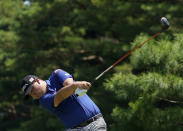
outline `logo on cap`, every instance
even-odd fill
[[[31,92],[32,86],[32,85],[34,82],[36,78],[39,78],[36,76],[32,75],[28,75],[24,77],[22,81],[21,87],[23,92],[24,90],[24,95],[26,96],[27,95]]]

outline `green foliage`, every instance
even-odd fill
[[[25,131],[40,130],[44,130],[44,129],[57,131],[62,130],[64,130],[64,128],[59,119],[54,117],[51,113],[47,111],[43,111],[43,109],[38,107],[39,106],[34,106],[31,111],[30,113],[32,114],[32,119],[24,122],[22,123],[21,124],[19,129],[15,129],[15,130],[13,129],[12,131],[21,130]]]
[[[172,75],[161,75],[156,73],[152,73],[144,74],[137,76],[130,74],[127,75],[119,73],[114,75],[111,79],[106,82],[104,86],[109,90],[113,92],[115,98],[121,103],[116,104],[111,115],[114,120],[111,129],[115,131],[120,128],[126,131],[138,130],[149,131],[169,131],[174,130],[179,131],[183,128],[178,124],[182,121],[182,117],[183,113],[181,108],[178,107],[181,103],[176,104],[172,102],[165,100],[173,99],[181,101],[183,97],[183,79]],[[125,106],[124,103],[128,103]]]
[[[183,50],[182,52],[183,43],[181,37],[183,35],[179,34],[174,34],[174,36],[173,38],[169,37],[163,37],[157,40],[156,39],[152,40],[145,45],[141,47],[142,48],[136,51],[137,52],[132,53],[131,59],[131,63],[136,71],[144,72],[145,71],[154,71],[162,73],[171,73],[175,74],[179,76],[182,76],[183,72],[183,64],[182,66],[183,54],[182,56]],[[148,36],[144,35],[141,35],[137,37],[132,44],[132,48],[134,48],[140,41],[144,41],[148,39]]]

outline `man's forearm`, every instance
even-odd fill
[[[74,93],[74,92],[76,88],[83,89],[89,89],[91,86],[92,85],[88,82],[84,81],[80,81],[74,82],[70,79],[69,79],[63,83],[66,83],[62,85],[64,85],[64,87],[59,90],[56,94],[54,98],[54,106],[57,107],[63,100],[67,98]]]
[[[74,83],[71,84],[66,86],[60,89],[56,94],[54,98],[54,107],[57,107],[63,100],[67,98],[74,93],[74,92],[76,88],[76,85],[75,87]]]

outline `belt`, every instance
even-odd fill
[[[99,114],[98,114],[89,119],[82,123],[78,125],[71,128],[72,129],[79,127],[83,127],[93,122],[99,118],[103,116],[102,115],[101,113]]]

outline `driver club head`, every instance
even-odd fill
[[[170,24],[168,20],[166,19],[168,18],[162,17],[160,21],[162,25],[162,29],[165,30],[169,28]]]

